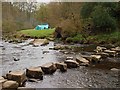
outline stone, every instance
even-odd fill
[[[120,47],[118,46],[119,47],[111,48],[112,51],[116,51],[117,53],[116,54],[120,55]]]
[[[80,64],[81,63],[88,63],[90,62],[86,59],[80,56],[81,57],[76,57],[76,61]]]
[[[43,65],[42,64],[41,68],[45,75],[46,74],[53,74],[57,69],[56,65],[53,63],[47,63]]]
[[[92,59],[93,58],[89,55],[82,55],[80,56],[86,59],[86,60],[91,61]]]
[[[75,68],[79,67],[79,63],[74,60],[65,60],[64,63],[66,63],[68,68]]]
[[[95,54],[97,55],[101,55],[101,58],[105,59],[105,58],[109,57],[109,54],[107,53],[102,52],[98,52],[98,53]]]
[[[6,79],[4,79],[4,78],[0,76],[0,83],[2,83],[6,81]]]
[[[114,68],[110,69],[113,71],[120,71],[120,69]]]
[[[32,67],[27,69],[26,70],[26,76],[30,78],[40,79],[43,80],[43,72],[41,68],[42,67]]]
[[[8,80],[12,80],[18,82],[19,86],[23,86],[25,83],[27,79],[25,74],[24,71],[11,71],[13,72],[8,72],[10,73],[6,74],[6,76]]]
[[[106,48],[105,47],[97,46],[96,48],[96,52],[103,52],[101,51],[106,50]]]
[[[75,58],[71,57],[67,57],[66,60],[73,60]]]
[[[63,62],[57,62],[56,65],[57,69],[60,69],[61,72],[63,72],[67,71],[67,64],[66,64]]]
[[[49,41],[46,39],[41,45],[41,46],[45,46],[45,45],[49,44]]]
[[[104,52],[109,54],[109,56],[116,56],[117,52],[116,54],[116,51],[108,50],[104,50]]]
[[[2,84],[2,86],[3,90],[17,90],[17,89],[19,85],[16,81],[13,81],[9,80],[5,82]]]
[[[92,57],[91,62],[95,63],[93,62],[98,63],[103,59],[101,59],[101,55],[91,55],[91,59]]]

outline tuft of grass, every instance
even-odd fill
[[[53,28],[54,29],[41,30],[30,29],[24,30],[19,31],[20,33],[25,35],[26,36],[35,37],[39,38],[43,38],[48,37],[54,33],[55,29]]]

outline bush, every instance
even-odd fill
[[[102,32],[100,31],[105,32],[111,32],[111,30],[115,30],[116,28],[116,22],[114,18],[110,16],[106,9],[103,7],[98,5],[98,7],[97,5],[91,15],[93,23],[94,23],[94,29],[99,30],[98,32]]]
[[[73,36],[76,34],[77,29],[74,24],[72,20],[67,20],[69,19],[65,20],[61,23],[62,33],[62,37],[65,38]]]

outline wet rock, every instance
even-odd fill
[[[120,71],[120,69],[114,68],[110,69],[113,71]]]
[[[10,73],[6,74],[7,79],[9,80],[13,80],[17,82],[18,82],[19,86],[23,86],[25,83],[27,79],[25,74],[24,71],[14,71],[12,72],[8,72]]]
[[[64,63],[66,63],[68,68],[77,68],[79,65],[79,63],[74,60],[65,60]]]
[[[89,55],[82,55],[80,56],[86,59],[86,60],[91,61],[92,59],[93,58]]]
[[[97,46],[96,48],[96,52],[101,52],[107,49],[105,47]]]
[[[97,55],[101,55],[101,58],[105,59],[105,58],[109,57],[109,54],[107,53],[102,52],[98,52],[98,53],[95,54]]]
[[[45,46],[45,45],[49,44],[49,41],[46,39],[41,45],[41,46]]]
[[[37,46],[41,45],[41,46],[49,44],[49,41],[46,39],[35,39],[29,42],[29,44],[31,44],[35,46]]]
[[[76,61],[79,63],[88,63],[90,62],[86,59],[80,56],[81,57],[76,57]]]
[[[120,54],[120,47],[118,46],[119,47],[111,48],[112,51],[116,51],[119,56]]]
[[[53,74],[56,70],[57,68],[55,64],[53,63],[48,63],[41,66],[42,71],[46,74]]]
[[[109,54],[109,56],[116,56],[117,52],[116,51],[108,50],[104,50],[104,52]]]
[[[94,63],[99,63],[102,59],[101,60],[101,55],[91,55],[91,62]]]
[[[75,58],[71,57],[67,57],[66,60],[73,60]]]
[[[2,84],[2,86],[3,90],[17,90],[17,89],[19,85],[16,81],[13,81],[9,80],[5,82]]]
[[[42,67],[32,67],[28,69],[26,69],[26,76],[30,78],[40,79],[43,80],[43,72],[41,68]]]
[[[67,64],[66,64],[62,62],[60,62],[56,63],[57,70],[58,69],[60,69],[61,72],[63,72],[67,71]]]
[[[14,58],[14,61],[19,61],[21,59],[17,58]]]
[[[2,83],[6,81],[6,79],[4,79],[4,78],[0,76],[0,83]]]

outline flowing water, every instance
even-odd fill
[[[58,69],[53,75],[44,75],[43,80],[41,80],[37,82],[27,82],[25,88],[113,88],[120,87],[119,83],[120,83],[120,75],[118,71],[113,71],[109,69],[114,68],[120,69],[120,59],[119,57],[115,57],[113,58],[108,58],[103,62],[89,67],[81,66],[77,68],[69,69],[65,73],[61,73]],[[90,52],[93,50],[92,45],[88,45],[84,46],[87,48],[83,48],[84,45],[78,45],[80,46],[85,50],[81,51],[78,49],[73,53],[64,54],[58,50],[51,50],[48,48],[53,48],[54,46],[54,42],[50,42],[49,44],[45,46],[33,47],[32,45],[28,45],[28,43],[32,40],[28,40],[23,43],[15,44],[14,44],[2,41],[3,44],[0,44],[0,48],[2,49],[0,57],[1,57],[2,61],[0,65],[0,69],[2,70],[1,74],[4,75],[10,71],[19,70],[24,70],[32,66],[40,66],[46,63],[51,62],[55,62],[64,61],[67,56],[71,56],[75,57],[76,55],[85,54],[91,54],[95,52]],[[18,61],[14,61],[14,59],[18,59]],[[67,52],[69,52],[68,50]]]

